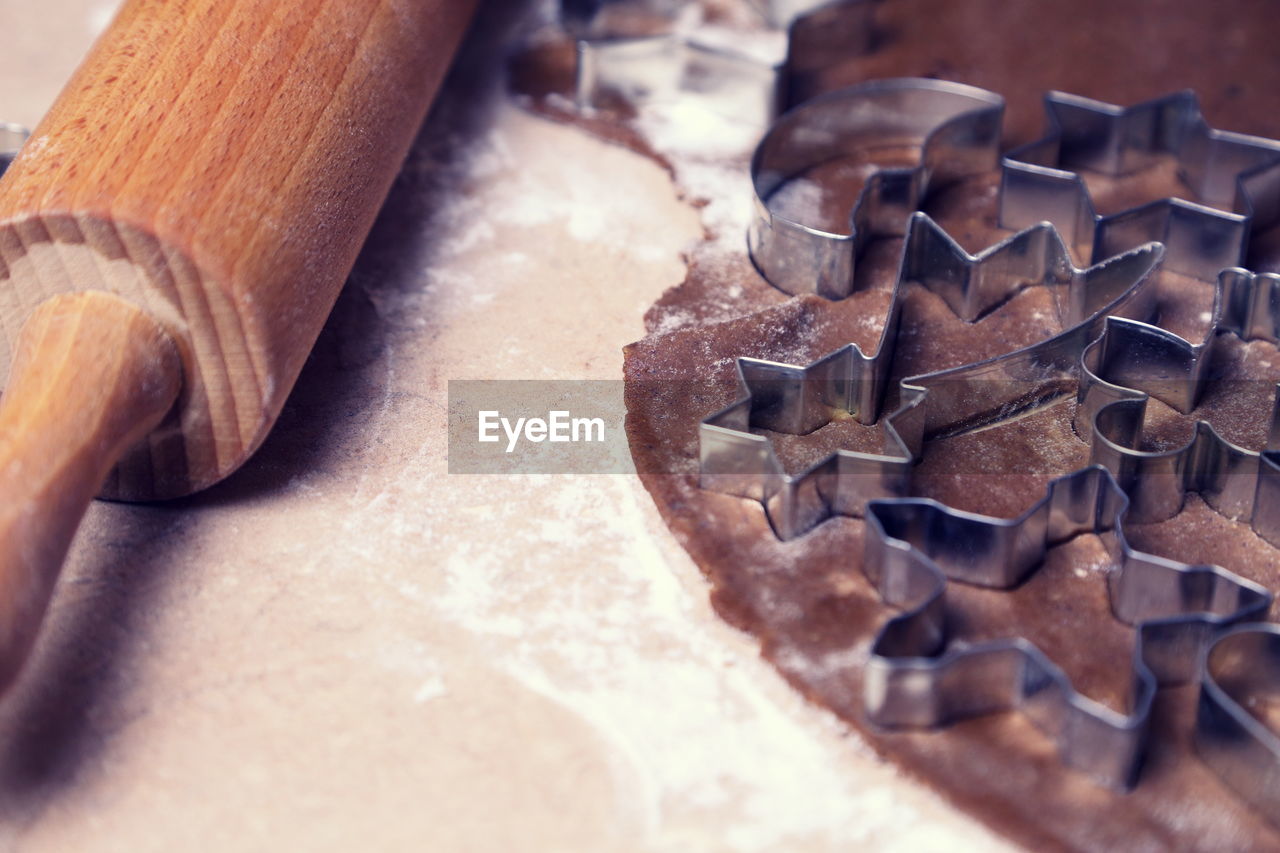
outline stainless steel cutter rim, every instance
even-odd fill
[[[1258,163],[1233,172],[1231,177],[1234,193],[1230,209],[1223,209],[1229,203],[1204,187],[1213,175],[1202,175],[1198,180],[1180,168],[1180,176],[1196,199],[1175,199],[1223,214],[1233,214],[1246,220],[1256,211],[1252,192],[1247,185],[1247,180],[1280,164],[1280,142],[1260,136],[1210,127],[1203,115],[1194,90],[1183,90],[1127,106],[1118,105],[1057,90],[1050,90],[1043,98],[1048,125],[1044,137],[1011,150],[1003,157],[1007,163],[1029,171],[1075,177],[1081,171],[1092,171],[1111,176],[1122,176],[1142,169],[1141,165],[1125,165],[1123,148],[1129,140],[1122,138],[1115,139],[1105,147],[1123,149],[1112,153],[1116,162],[1110,165],[1078,166],[1063,165],[1049,166],[1022,158],[1032,156],[1036,148],[1061,141],[1066,132],[1059,107],[1070,107],[1095,113],[1118,122],[1138,113],[1173,110],[1180,114],[1174,118],[1178,126],[1152,135],[1162,139],[1148,148],[1173,156],[1181,162],[1186,144],[1202,139],[1209,146],[1220,143],[1256,149],[1259,153]]]
[[[979,153],[974,157],[981,165],[947,176],[951,181],[996,165],[1004,99],[993,92],[964,84],[928,78],[887,78],[870,81],[816,97],[784,113],[772,124],[753,152],[750,168],[757,217],[748,233],[748,251],[754,265],[767,282],[788,294],[812,292],[835,300],[851,293],[858,253],[873,234],[904,234],[910,215],[929,191],[939,150],[957,136]],[[930,121],[894,140],[896,144],[918,148],[917,163],[908,167],[879,167],[869,176],[848,213],[849,233],[829,231],[774,212],[769,201],[781,189],[805,172],[841,156],[840,145],[831,138],[818,139],[818,128],[834,132],[825,116],[838,115],[847,106],[850,123],[856,118],[865,125],[848,124],[838,135],[879,132],[886,116],[903,117],[917,113],[898,102],[905,97],[928,101]],[[780,149],[794,156],[794,148],[807,142],[818,150],[811,158],[800,157],[797,164],[772,168]]]
[[[1220,708],[1228,712],[1236,721],[1243,728],[1280,763],[1280,735],[1248,712],[1240,703],[1238,699],[1226,691],[1217,681],[1213,674],[1212,658],[1222,643],[1229,641],[1233,637],[1245,634],[1265,634],[1273,636],[1280,640],[1280,624],[1272,622],[1250,622],[1235,625],[1219,634],[1201,650],[1198,663],[1202,674],[1202,690],[1210,695]]]
[[[766,22],[773,27],[780,29],[788,27],[798,19],[829,8],[862,5],[868,0],[748,0],[748,5]],[[592,2],[574,4],[563,0],[560,4],[560,17],[568,29],[579,31],[589,30],[593,20],[611,0],[596,0]]]
[[[1147,399],[1153,395],[1187,415],[1194,410],[1217,342],[1228,333],[1242,340],[1265,340],[1280,344],[1280,306],[1274,296],[1280,292],[1280,275],[1228,268],[1219,275],[1210,323],[1201,343],[1195,344],[1167,330],[1126,318],[1108,318],[1098,339],[1091,343],[1082,356],[1075,427],[1077,434],[1090,443],[1092,461],[1107,466],[1130,494],[1136,520],[1165,520],[1180,509],[1188,492],[1197,491],[1214,510],[1229,518],[1245,521],[1260,536],[1272,544],[1280,544],[1280,461],[1273,447],[1280,434],[1280,386],[1273,392],[1271,438],[1267,446],[1257,451],[1225,438],[1209,421],[1197,419],[1187,440],[1164,450],[1142,450],[1138,446]],[[1144,358],[1158,362],[1172,352],[1184,362],[1179,366],[1162,365],[1161,381],[1176,369],[1186,372],[1179,400],[1154,392],[1142,377],[1101,375],[1105,366],[1097,354],[1123,334],[1132,350],[1121,351],[1121,361]],[[1152,471],[1177,471],[1176,481],[1167,476],[1148,477]],[[1265,318],[1258,318],[1259,311],[1269,312]],[[1132,342],[1146,338],[1141,347]]]
[[[1100,442],[1105,446],[1125,456],[1140,459],[1164,459],[1186,454],[1196,440],[1194,435],[1184,444],[1164,450],[1144,450],[1128,446],[1111,438],[1104,429],[1097,427],[1098,417],[1095,415],[1091,441]],[[1209,421],[1199,420],[1196,425],[1208,431],[1216,441],[1228,449],[1237,453],[1260,457],[1268,451],[1255,451],[1238,444],[1225,437]],[[1098,411],[1098,416],[1105,409],[1128,403],[1145,403],[1148,397],[1155,396],[1144,392],[1137,392],[1141,397],[1135,397],[1125,400],[1118,400],[1108,404]],[[1122,386],[1112,386],[1125,390]]]
[[[639,78],[647,78],[649,85],[634,99],[643,102],[659,92],[669,97],[682,90],[679,81],[699,57],[734,62],[740,75],[759,78],[760,94],[754,99],[764,107],[750,111],[760,123],[771,121],[788,103],[792,84],[793,64],[805,34],[819,28],[829,10],[858,14],[858,25],[851,37],[858,43],[841,45],[845,50],[861,53],[869,49],[876,0],[749,0],[762,21],[776,31],[786,32],[787,47],[785,54],[772,60],[748,55],[672,31],[640,36],[612,35],[592,31],[592,21],[608,0],[603,0],[585,14],[571,12],[562,0],[561,21],[576,41],[575,98],[580,109],[591,109],[600,92],[628,88]],[[618,69],[615,60],[621,58],[625,67],[628,52],[642,56],[647,49],[668,57],[671,67]]]
[[[1280,775],[1280,737],[1274,729],[1251,714],[1247,706],[1259,687],[1274,696],[1277,674],[1274,662],[1263,670],[1263,677],[1254,684],[1246,684],[1243,695],[1227,690],[1218,679],[1221,674],[1213,659],[1234,643],[1264,643],[1261,648],[1247,646],[1236,657],[1243,653],[1263,653],[1271,659],[1280,655],[1280,626],[1270,621],[1239,625],[1222,633],[1203,649],[1200,659],[1201,688],[1197,708],[1193,742],[1200,757],[1241,800],[1274,822],[1280,814],[1280,789],[1275,784]]]
[[[618,84],[604,84],[600,82],[598,66],[610,59],[627,58],[635,60],[675,61],[679,56],[683,65],[700,58],[708,61],[733,66],[741,73],[756,72],[776,75],[776,68],[764,66],[751,56],[721,46],[711,45],[669,34],[661,34],[652,36],[580,39],[574,44],[577,57],[574,87],[574,97],[579,109],[591,109],[596,103],[599,91],[606,88],[618,88]],[[673,88],[670,82],[654,78],[650,80],[651,89],[638,93],[639,97],[650,97],[656,90]],[[776,112],[776,93],[774,91],[765,110],[768,115]]]
[[[973,256],[966,252],[924,213],[914,213],[907,242],[903,247],[887,320],[875,353],[868,357],[855,345],[848,345],[802,366],[740,357],[736,365],[741,394],[734,402],[704,418],[700,425],[700,482],[703,488],[759,501],[775,534],[785,541],[800,535],[834,515],[862,515],[863,494],[880,497],[904,494],[910,469],[920,455],[927,425],[929,389],[950,381],[963,381],[1011,366],[1033,363],[1056,355],[1063,348],[1073,351],[1071,369],[1075,371],[1079,349],[1099,335],[1101,318],[1141,302],[1141,297],[1163,255],[1163,246],[1151,243],[1083,270],[1072,265],[1066,248],[1049,224],[1042,224],[1009,237]],[[803,377],[805,371],[844,353],[866,365],[873,376],[890,373],[888,364],[874,364],[879,358],[891,358],[900,308],[899,297],[905,285],[912,240],[919,233],[941,235],[963,265],[974,266],[998,255],[999,249],[1037,231],[1047,231],[1052,238],[1050,245],[1078,277],[1099,269],[1132,281],[1111,300],[1054,336],[1010,352],[936,372],[903,378],[899,383],[899,407],[881,418],[862,419],[864,423],[880,423],[888,454],[839,449],[792,475],[786,472],[767,437],[750,433],[753,395],[742,370],[746,364],[767,365]],[[815,482],[828,467],[834,467],[834,498],[823,506],[798,506],[799,495],[807,483]],[[717,470],[713,461],[718,446],[733,446],[737,462]],[[841,490],[856,476],[869,478],[855,483],[852,498],[844,497]],[[756,479],[744,486],[742,478],[752,476]],[[883,385],[872,394],[884,395]],[[842,464],[855,470],[842,471]]]
[[[1136,782],[1142,761],[1143,738],[1158,685],[1189,680],[1201,671],[1182,672],[1177,664],[1157,672],[1147,661],[1152,648],[1160,661],[1159,639],[1166,630],[1181,631],[1192,642],[1209,645],[1197,631],[1202,626],[1211,631],[1265,614],[1273,598],[1268,589],[1217,566],[1186,564],[1133,549],[1122,527],[1130,501],[1108,470],[1092,465],[1050,481],[1042,498],[1015,518],[1000,518],[954,509],[928,498],[879,499],[868,502],[866,551],[861,569],[885,602],[902,608],[876,631],[871,646],[864,689],[869,720],[884,730],[944,726],[964,718],[1007,710],[1024,710],[1033,724],[1054,740],[1064,761],[1111,787],[1126,790]],[[1131,660],[1135,682],[1126,714],[1080,693],[1065,672],[1035,645],[1021,636],[951,648],[946,625],[945,588],[953,582],[1008,589],[1019,585],[1040,569],[1049,550],[1083,533],[1099,534],[1109,529],[1115,537],[1114,567],[1108,579],[1108,601],[1113,617],[1136,628]],[[1038,522],[1043,527],[1027,564],[988,584],[981,579],[954,577],[926,551],[887,531],[881,513],[905,509],[914,520],[940,516],[1003,532],[1021,541],[1025,527]],[[898,692],[901,677],[944,679],[953,668],[969,663],[977,665],[1010,651],[1032,659],[1057,691],[1056,696],[1067,707],[1086,716],[1073,720],[1061,714],[1030,713],[1014,693],[1008,704],[954,712],[953,692],[931,681],[927,691],[935,704],[921,707],[912,703],[921,686],[909,684]],[[1234,611],[1195,610],[1154,618],[1125,614],[1125,578],[1144,569],[1158,569],[1177,579],[1205,576],[1228,584],[1237,591]],[[1056,536],[1053,531],[1051,511],[1060,488],[1073,498],[1072,487],[1080,482],[1095,483],[1091,524],[1077,518]],[[1091,720],[1119,739],[1102,759],[1072,741]],[[896,633],[940,647],[937,654],[895,653],[884,649]],[[902,599],[896,591],[918,588],[910,576],[924,574],[929,590],[913,599]],[[1170,644],[1178,652],[1186,640],[1179,638]],[[885,551],[897,552],[901,559],[886,559]],[[1137,582],[1150,582],[1150,575],[1138,575]]]
[[[764,18],[773,26],[779,28],[788,28],[801,18],[816,12],[835,7],[858,5],[857,0],[748,0],[749,5],[757,9]]]
[[[850,101],[864,97],[911,91],[931,92],[955,96],[970,101],[969,110],[959,110],[947,120],[928,131],[921,140],[920,147],[926,150],[946,128],[977,113],[998,109],[1003,110],[1004,98],[992,92],[970,85],[932,78],[881,78],[828,93],[796,106],[779,116],[754,150],[750,165],[753,184],[757,190],[757,199],[767,206],[768,197],[796,175],[784,176],[780,182],[769,189],[761,191],[759,185],[765,146],[777,132],[802,123],[808,114],[829,104]],[[851,234],[829,231],[776,215],[774,219],[789,223],[799,230],[816,236],[851,239]],[[920,167],[887,167],[877,171],[910,174]],[[862,203],[865,187],[855,203],[855,209]],[[807,167],[822,165],[820,161]]]
[[[0,122],[0,153],[14,154],[21,149],[30,135],[30,131],[24,126],[9,122]]]
[[[1152,230],[1161,230],[1173,253],[1174,269],[1210,281],[1219,269],[1244,262],[1250,233],[1260,212],[1268,224],[1280,216],[1280,178],[1261,182],[1266,175],[1280,175],[1280,141],[1209,127],[1193,91],[1177,92],[1129,106],[1121,106],[1053,90],[1044,97],[1047,128],[1044,137],[1010,151],[1002,160],[1000,220],[1003,227],[1020,227],[1032,216],[1040,216],[1047,205],[1071,244],[1092,251],[1094,258],[1126,248],[1125,225],[1152,238]],[[1130,159],[1158,154],[1173,156],[1179,165],[1180,178],[1195,201],[1171,196],[1112,214],[1099,214],[1081,173],[1088,171],[1117,176],[1139,169]],[[1072,136],[1096,139],[1098,130],[1069,132],[1069,110],[1097,116],[1109,137],[1092,142],[1090,155],[1076,160],[1061,148]],[[1217,232],[1212,243],[1177,234],[1178,218],[1190,218]],[[1136,131],[1125,124],[1141,125]]]
[[[0,175],[2,175],[9,165],[16,157],[30,136],[30,132],[26,127],[14,123],[0,122]]]
[[[935,666],[966,655],[1006,649],[1015,649],[1021,654],[1035,661],[1039,668],[1065,687],[1062,692],[1065,703],[1128,731],[1135,731],[1145,724],[1145,717],[1150,708],[1155,689],[1155,675],[1146,664],[1143,646],[1149,631],[1201,623],[1211,629],[1225,625],[1259,609],[1259,602],[1271,600],[1269,591],[1215,567],[1194,567],[1148,555],[1142,555],[1152,565],[1161,566],[1183,573],[1208,573],[1237,584],[1237,589],[1250,591],[1256,599],[1229,614],[1220,614],[1210,611],[1187,613],[1165,618],[1145,619],[1134,623],[1138,627],[1135,643],[1133,669],[1139,683],[1133,711],[1126,715],[1073,691],[1062,670],[1032,644],[1022,638],[978,644],[962,650],[948,649],[939,657],[902,658],[896,662],[902,668]],[[1249,180],[1271,165],[1267,164],[1248,169],[1237,170],[1234,180],[1236,195],[1231,211],[1221,211],[1201,202],[1178,199],[1159,200],[1109,217],[1099,217],[1085,188],[1081,207],[1094,227],[1089,235],[1096,259],[1103,241],[1098,230],[1105,222],[1137,222],[1140,228],[1149,228],[1154,221],[1161,229],[1160,233],[1166,243],[1181,214],[1216,218],[1244,234],[1256,210]],[[739,407],[745,401],[741,400],[705,420],[701,426],[702,434],[735,434],[754,445],[774,468],[780,468],[776,454],[767,439],[709,422]],[[1102,471],[1109,485],[1120,497],[1122,504],[1116,511],[1113,529],[1123,551],[1134,554],[1123,534],[1122,519],[1128,509],[1129,499],[1116,484],[1113,476],[1103,468],[1088,468],[1067,477]],[[809,238],[835,241],[843,237],[853,244],[860,230],[855,227],[849,235],[837,234],[794,221],[785,221],[793,233]],[[933,572],[940,580],[920,608],[926,609],[941,601],[945,589],[946,577],[941,567],[929,560]],[[1206,127],[1206,143],[1225,142],[1235,144],[1249,144],[1250,140],[1242,135],[1219,132]],[[779,480],[789,485],[840,456],[838,451],[825,460],[821,460],[799,475],[780,474]],[[1027,170],[1061,178],[1080,178],[1067,170],[1029,165]],[[927,392],[926,388],[909,386],[905,379],[902,384],[904,398],[910,396],[909,392],[920,395],[909,403],[913,409],[918,408]],[[1017,519],[991,519],[975,513],[962,514],[973,519],[1003,523],[1007,529],[1034,511],[1035,506]],[[769,215],[768,193],[761,193],[757,184],[757,208],[763,219]],[[927,178],[922,165],[915,169],[897,170],[889,175]],[[756,364],[784,370],[794,369],[791,365],[755,359]],[[897,462],[894,457],[883,454],[861,454],[867,460]],[[753,183],[759,171],[761,151],[757,150],[752,162]],[[752,257],[757,266],[774,284],[778,284],[758,260],[753,246]],[[865,186],[854,207],[856,212],[864,204],[867,190]],[[1201,197],[1206,194],[1183,174],[1184,181]],[[1106,105],[1114,116],[1122,116],[1127,109]],[[953,375],[962,375],[971,366],[964,366],[947,371]],[[742,359],[737,365],[739,381],[745,383]],[[928,502],[938,511],[954,512],[935,502]],[[869,527],[878,525],[878,520],[868,512]],[[898,447],[904,448],[907,444],[893,431]],[[896,412],[884,418],[886,427],[891,426]],[[1201,644],[1201,660],[1208,654],[1208,646]],[[883,349],[886,335],[882,334],[877,353]],[[1244,236],[1239,242],[1241,257],[1245,247]],[[891,500],[880,500],[870,504],[887,504]],[[750,397],[746,401],[749,422]],[[1206,178],[1209,172],[1201,172],[1200,178]],[[855,349],[855,354],[862,356],[861,351]],[[1086,341],[1088,347],[1095,342]],[[767,502],[768,494],[761,499]]]
[[[1220,334],[1232,334],[1243,340],[1263,340],[1280,345],[1280,305],[1268,306],[1272,313],[1272,321],[1262,328],[1253,313],[1258,301],[1257,294],[1262,285],[1268,285],[1273,293],[1280,293],[1280,273],[1255,273],[1239,267],[1231,267],[1221,271],[1215,284],[1214,300],[1205,333],[1199,342],[1195,343],[1158,325],[1124,317],[1108,318],[1106,330],[1126,328],[1159,340],[1172,349],[1180,350],[1194,375],[1206,369],[1203,362],[1211,356],[1211,347]],[[1090,344],[1082,355],[1082,376],[1089,385],[1108,389],[1118,397],[1150,394],[1186,415],[1193,411],[1199,400],[1199,386],[1207,377],[1192,375],[1187,377],[1188,387],[1185,400],[1176,399],[1104,377],[1100,372],[1102,367],[1095,356],[1107,344],[1106,332]],[[1245,317],[1228,317],[1227,292],[1233,286],[1243,286],[1250,292]],[[1131,382],[1143,382],[1135,378]]]

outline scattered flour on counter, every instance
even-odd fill
[[[465,553],[447,561],[445,591],[431,602],[438,618],[456,620],[463,630],[494,639],[496,664],[526,687],[568,708],[595,727],[621,758],[616,765],[621,802],[647,830],[654,850],[688,849],[677,828],[695,813],[721,815],[723,846],[736,851],[777,850],[815,838],[839,838],[843,844],[862,845],[921,819],[914,805],[876,787],[895,774],[890,768],[872,764],[869,775],[852,777],[824,743],[839,734],[836,722],[802,703],[755,654],[753,643],[727,629],[709,631],[705,590],[691,565],[683,579],[673,572],[670,560],[651,540],[635,535],[647,525],[639,502],[648,499],[631,480],[605,476],[507,479],[490,487],[512,498],[532,491],[545,511],[577,521],[562,526],[528,525],[530,542],[509,504],[488,504],[510,540],[508,555]],[[596,570],[570,577],[551,575],[550,565],[588,547]],[[841,751],[857,752],[856,742],[845,741]],[[609,515],[592,511],[609,505]]]
[[[705,580],[669,536],[635,478],[609,475],[449,476],[442,450],[446,412],[411,404],[433,438],[399,457],[396,469],[362,477],[336,540],[345,544],[329,561],[369,572],[389,594],[422,610],[424,624],[443,626],[490,668],[571,715],[603,742],[619,826],[639,828],[630,848],[664,852],[705,848],[709,839],[730,851],[876,849],[941,808],[928,795],[895,786],[896,771],[865,756],[865,748],[826,714],[807,705],[759,658],[755,642],[719,621],[710,610]],[[459,378],[461,365],[482,364],[473,378],[504,378],[525,364],[525,350],[539,346],[528,330],[590,314],[590,283],[526,278],[523,265],[568,264],[570,252],[621,252],[616,235],[633,233],[632,253],[671,255],[673,240],[627,224],[639,215],[584,176],[561,172],[566,134],[585,139],[579,132],[518,114],[500,117],[493,149],[481,142],[480,170],[512,153],[522,165],[491,171],[473,192],[448,203],[440,219],[475,242],[464,251],[446,239],[429,271],[430,299],[410,290],[384,288],[378,307],[408,333],[385,353],[388,407],[376,415],[389,436],[400,417],[394,384],[402,380],[419,396],[444,398],[444,378]],[[431,648],[411,647],[378,663],[410,679],[406,699],[443,708],[453,694],[441,692],[459,663],[438,666]],[[618,227],[593,231],[589,244],[572,238],[548,260],[538,230],[565,208],[563,179],[579,182],[577,201]],[[601,145],[592,158],[621,156],[606,190],[661,173],[640,156]],[[581,357],[563,340],[539,369],[559,378],[582,378]],[[436,335],[426,342],[418,322],[436,314],[444,318],[432,329],[451,329],[482,311],[487,334]],[[620,344],[641,330],[639,313],[598,343],[613,359],[602,375],[617,376]],[[483,307],[475,305],[477,256],[495,259],[494,280],[485,284]],[[546,290],[523,304],[517,294],[538,285]],[[471,219],[487,215],[492,229],[477,232]],[[426,385],[416,384],[426,363],[436,372]],[[470,185],[475,175],[462,168],[456,178]],[[488,205],[506,200],[510,209],[493,211]],[[506,152],[486,160],[484,150]],[[494,335],[505,342],[493,352]]]
[[[768,126],[760,117],[732,111],[724,105],[757,101],[771,69],[786,59],[787,36],[784,30],[765,26],[760,11],[740,3],[689,3],[674,22],[673,33],[690,42],[740,57],[760,68],[760,75],[740,74],[740,89],[704,94],[690,91],[640,104],[632,125],[673,168],[677,184],[689,200],[700,202],[703,222],[714,242],[707,249],[740,252],[755,209],[749,171],[750,156]]]
[[[95,38],[106,30],[121,4],[121,0],[104,0],[89,8],[86,21],[87,28],[91,35]]]
[[[755,215],[754,196],[749,173],[749,158],[764,128],[755,125],[733,122],[693,102],[644,105],[635,123],[636,128],[672,166],[677,184],[688,199],[701,205],[700,215],[713,243],[699,250],[741,252],[745,243],[745,234]]]
[[[540,120],[516,110],[504,110],[497,126],[485,138],[474,141],[472,154],[458,167],[480,191],[450,195],[445,201],[439,219],[464,224],[461,232],[443,247],[445,260],[470,252],[482,244],[502,243],[505,230],[550,226],[565,227],[572,238],[584,243],[605,244],[642,262],[657,259],[659,250],[626,224],[634,218],[626,215],[647,176],[619,174],[611,193],[601,194],[598,176],[581,168],[574,154],[548,146],[533,149],[517,146],[529,124]],[[485,180],[495,174],[503,174],[505,179],[495,182]],[[505,256],[526,257],[508,250]],[[566,128],[564,134],[577,135]]]
[[[692,313],[684,309],[666,311],[661,317],[658,325],[654,330],[654,335],[660,335],[675,331],[695,322],[696,318]]]
[[[414,694],[413,698],[414,704],[422,704],[441,697],[448,693],[443,677],[437,675],[430,677],[424,681]]]
[[[384,402],[367,434],[404,435],[403,420],[416,423],[417,445],[396,447],[394,466],[361,474],[327,563],[342,569],[335,577],[363,574],[385,595],[422,613],[422,621],[467,651],[438,665],[430,647],[412,646],[377,663],[408,678],[407,702],[447,708],[461,666],[499,674],[563,711],[603,741],[619,827],[639,827],[627,850],[674,851],[715,848],[733,851],[883,849],[946,811],[930,794],[897,784],[896,770],[878,762],[829,715],[808,705],[758,655],[757,642],[722,623],[710,609],[705,579],[673,540],[635,477],[607,475],[449,476],[445,457],[447,412],[423,402],[444,400],[446,378],[513,378],[535,372],[553,378],[618,377],[621,346],[644,333],[641,316],[617,317],[621,278],[646,274],[642,294],[650,301],[679,280],[678,241],[698,230],[696,220],[661,233],[652,220],[680,208],[666,184],[654,199],[658,169],[647,159],[505,106],[448,180],[466,191],[442,194],[442,208],[428,225],[439,237],[424,276],[428,292],[370,282],[380,311],[406,333],[387,346]],[[665,147],[687,201],[703,201],[702,224],[726,252],[740,253],[753,208],[746,160],[761,130],[698,114],[679,104],[643,110],[637,122]],[[591,301],[604,288],[614,301]]]

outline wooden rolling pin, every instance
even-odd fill
[[[260,445],[278,415],[392,184],[473,12],[475,0],[128,0],[0,182],[0,332],[6,339],[0,369],[9,375],[0,406],[0,687],[11,682],[31,647],[72,536],[93,495],[138,500],[183,496],[225,478]]]

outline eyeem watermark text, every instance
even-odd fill
[[[478,441],[484,443],[499,442],[505,435],[507,453],[512,453],[521,440],[537,443],[545,441],[556,443],[605,442],[605,422],[603,418],[573,417],[568,410],[551,410],[545,419],[540,417],[518,417],[513,421],[495,410],[480,410],[478,414]]]
[[[623,385],[621,380],[450,380],[448,407],[449,435],[448,463],[450,474],[594,474],[635,472],[626,436]]]

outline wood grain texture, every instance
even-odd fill
[[[90,291],[56,296],[43,303],[24,323],[13,360],[12,379],[0,402],[0,560],[0,689],[8,685],[30,650],[70,541],[86,508],[118,457],[161,422],[175,404],[183,376],[178,349],[164,329],[144,311],[112,294]]]
[[[130,0],[94,48],[0,183],[0,334],[11,344],[30,311],[54,294],[86,290],[110,291],[146,310],[163,324],[178,346],[185,378],[177,408],[120,463],[105,492],[128,500],[178,496],[208,486],[232,472],[264,439],[310,350],[418,128],[474,8],[470,0]]]

